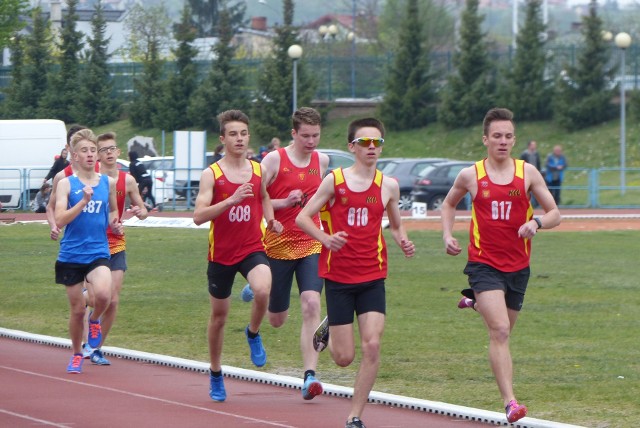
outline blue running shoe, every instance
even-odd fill
[[[245,334],[250,348],[250,353],[251,359],[255,366],[260,367],[265,366],[267,359],[266,352],[263,346],[261,338],[259,334],[253,339],[249,337],[249,327],[247,326],[245,330]]]
[[[82,345],[83,358],[88,359],[90,358],[94,350],[93,349],[88,343],[86,343]]]
[[[215,377],[210,374],[210,390],[209,395],[212,400],[219,402],[225,401],[226,397],[226,393],[223,376]]]
[[[105,358],[104,358],[103,354],[100,349],[95,349],[91,355],[90,359],[92,363],[92,364],[99,365],[110,365],[110,361]]]
[[[73,374],[78,374],[82,373],[82,370],[83,358],[82,354],[74,354],[71,358],[67,368],[67,372]]]
[[[101,328],[100,320],[94,322],[89,319],[89,323],[88,342],[89,346],[95,349],[99,347],[102,339]]]
[[[323,389],[322,384],[315,378],[316,377],[309,375],[304,383],[302,390],[303,400],[310,400],[314,398],[314,397],[323,393]]]
[[[242,300],[245,302],[250,302],[254,299],[254,294],[248,283],[247,283],[242,290],[241,295]]]

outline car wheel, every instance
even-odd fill
[[[412,208],[412,198],[410,193],[402,193],[400,194],[399,205],[399,210],[402,211],[410,211]]]
[[[429,209],[435,211],[440,211],[442,207],[446,195],[437,195],[432,198],[431,199],[429,203]]]
[[[196,206],[195,205],[196,199],[198,194],[198,190],[196,189],[189,189],[187,192],[188,195],[187,200],[188,204],[192,207]]]

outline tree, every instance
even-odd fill
[[[454,23],[452,14],[448,11],[444,3],[431,0],[418,0],[419,19],[423,28],[421,36],[414,34],[411,43],[416,43],[423,40],[428,41],[430,46],[449,49],[453,48],[454,32]],[[406,23],[406,18],[405,14],[408,0],[386,0],[383,11],[379,18],[380,40],[383,52],[393,51],[399,45],[400,31]]]
[[[123,49],[123,55],[134,61],[142,61],[149,60],[152,52],[151,45],[155,46],[155,51],[154,55],[160,57],[161,53],[171,44],[171,22],[166,7],[162,4],[158,6],[148,7],[144,7],[139,4],[135,4],[131,9],[125,21],[125,28],[129,35],[126,46]]]
[[[448,128],[468,126],[479,123],[490,108],[494,107],[495,89],[495,73],[490,62],[485,39],[486,35],[481,32],[481,26],[484,16],[478,13],[479,0],[467,0],[465,9],[462,15],[459,46],[454,58],[455,71],[449,75],[447,84],[443,90],[442,101],[438,114],[439,120]]]
[[[196,35],[196,31],[191,22],[191,10],[185,5],[182,14],[180,23],[175,28],[175,39],[178,43],[177,49],[171,50],[176,57],[176,70],[164,83],[157,107],[157,111],[152,118],[155,127],[162,129],[173,130],[184,128],[192,124],[187,115],[187,111],[190,99],[195,90],[197,74],[196,66],[193,61],[198,52],[192,45]]]
[[[25,22],[20,19],[21,15],[26,12],[28,5],[29,5],[28,0],[3,0],[0,3],[0,51],[5,47],[9,45],[12,37],[21,29],[25,26]]]
[[[188,109],[188,114],[194,125],[214,131],[218,131],[218,124],[215,118],[218,113],[230,109],[238,109],[245,110],[249,108],[248,96],[242,92],[245,79],[242,69],[238,66],[233,64],[235,49],[231,44],[233,34],[228,12],[224,9],[220,16],[218,32],[220,36],[219,41],[213,48],[215,58],[212,62],[210,71],[193,96]]]
[[[602,36],[602,20],[597,13],[597,1],[591,0],[589,14],[583,18],[582,34],[584,38],[584,47],[580,52],[578,57],[577,66],[568,66],[557,81],[554,99],[554,117],[561,126],[569,130],[573,130],[604,122],[614,117],[616,110],[612,103],[615,90],[610,88],[610,83],[613,78],[614,69],[608,67],[609,52]]]
[[[10,119],[21,117],[22,104],[20,98],[24,80],[24,67],[25,58],[24,46],[25,44],[20,35],[17,35],[10,40],[11,58],[11,77],[9,85],[4,92],[6,97],[1,106],[2,117]]]
[[[77,122],[93,126],[103,125],[116,120],[120,114],[120,104],[114,93],[114,85],[107,65],[109,57],[108,51],[109,39],[105,37],[106,33],[106,23],[104,16],[102,3],[98,2],[91,22],[92,30],[92,36],[89,40],[88,60],[84,71],[80,79],[80,86],[74,106],[74,114]]]
[[[236,29],[243,24],[246,7],[246,1],[239,1],[229,7],[226,0],[188,0],[189,5],[193,13],[193,23],[197,29],[197,37],[210,37],[219,36],[219,20],[223,9],[228,16],[227,17],[232,28]]]
[[[428,42],[423,39],[423,28],[420,18],[418,0],[408,0],[406,11],[406,18],[403,25],[400,29],[399,43],[396,52],[395,60],[390,70],[386,83],[385,97],[380,107],[381,118],[389,129],[402,130],[419,128],[425,126],[436,118],[435,111],[436,94],[431,80]]]
[[[34,8],[32,12],[32,34],[26,37],[24,45],[25,52],[24,63],[24,71],[23,78],[17,91],[14,99],[20,107],[16,114],[21,118],[27,119],[39,117],[39,111],[42,100],[47,88],[47,74],[51,64],[50,57],[51,37],[46,22],[43,17],[40,8]]]
[[[78,90],[79,82],[79,56],[83,46],[83,33],[75,29],[78,18],[76,11],[78,0],[68,0],[67,13],[63,20],[59,48],[60,54],[58,58],[59,68],[50,70],[48,77],[49,81],[46,93],[42,101],[40,112],[42,116],[56,118],[68,123],[77,121],[73,114],[73,107]]]
[[[144,127],[153,127],[153,117],[157,112],[162,89],[163,68],[164,63],[161,57],[161,53],[165,47],[169,46],[170,38],[170,20],[166,9],[163,5],[146,8],[136,3],[131,10],[125,24],[130,33],[127,50],[130,57],[134,59],[141,59],[143,67],[142,76],[134,78],[134,90],[135,96],[129,108],[130,120],[133,125]]]
[[[293,82],[293,71],[292,60],[288,55],[288,48],[294,44],[298,44],[297,30],[293,25],[294,4],[292,0],[283,0],[283,25],[276,28],[276,36],[274,40],[273,52],[271,56],[265,59],[258,83],[258,88],[252,116],[254,120],[251,131],[262,140],[270,140],[274,135],[282,139],[290,137],[291,121],[293,98],[292,92]],[[315,91],[315,84],[308,75],[305,69],[303,60],[298,60],[297,69],[297,106],[309,105]]]
[[[521,120],[544,120],[552,117],[552,100],[553,90],[552,83],[545,77],[546,65],[545,33],[546,28],[541,18],[541,0],[528,0],[526,8],[526,18],[524,26],[517,36],[517,47],[513,64],[505,73],[505,83],[502,87],[500,98],[501,104],[509,107],[513,112],[516,119]]]
[[[163,62],[159,57],[159,41],[151,41],[149,45],[143,61],[143,72],[141,76],[134,79],[134,88],[135,96],[129,108],[129,117],[132,125],[147,128],[153,127],[153,117],[157,112],[157,108],[159,101],[159,95],[162,89],[163,66]]]

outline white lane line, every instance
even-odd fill
[[[130,396],[159,402],[202,411],[210,413],[232,417],[252,422],[257,422],[273,426],[287,428],[295,428],[294,426],[282,424],[266,420],[248,417],[237,414],[215,410],[205,407],[197,406],[166,399],[135,393],[128,391],[76,381],[64,378],[46,375],[39,373],[23,370],[5,366],[0,366],[0,369],[3,369],[28,375],[40,377],[53,380],[65,382],[88,387],[117,393]],[[67,427],[66,424],[61,426]]]
[[[68,424],[60,424],[53,422],[31,417],[27,415],[17,413],[4,409],[0,409],[0,413],[3,413],[15,417],[50,426],[61,428],[68,428]]]

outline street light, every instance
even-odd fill
[[[625,127],[626,123],[625,98],[625,89],[624,85],[625,81],[625,58],[626,50],[631,44],[631,38],[629,34],[625,32],[620,32],[615,37],[614,41],[616,45],[620,50],[621,54],[621,66],[620,89],[620,171],[621,193],[624,196],[626,189],[625,167],[626,157],[626,131]]]
[[[293,76],[292,91],[293,95],[292,100],[292,108],[294,113],[297,109],[297,62],[302,55],[303,51],[302,46],[295,44],[289,47],[287,52],[289,57],[293,60]]]
[[[327,96],[328,100],[332,100],[332,73],[333,65],[332,44],[338,32],[338,27],[334,24],[328,25],[330,26],[322,25],[319,27],[318,31],[321,36],[322,40],[327,42],[329,44],[328,51],[328,61],[327,86]]]

